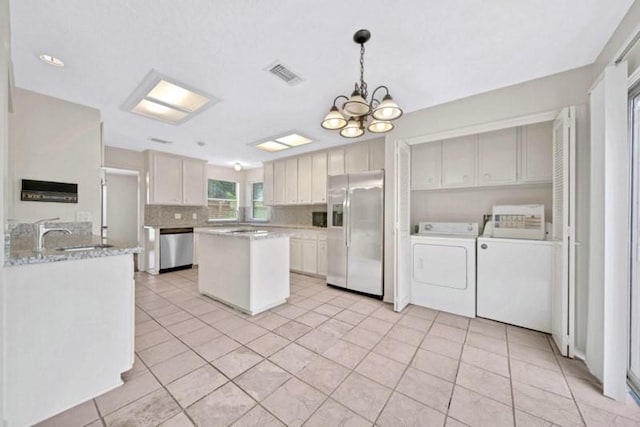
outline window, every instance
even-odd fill
[[[237,183],[233,182],[213,179],[208,179],[208,197],[209,219],[218,220],[222,220],[237,219],[238,198],[237,197]]]
[[[263,203],[263,182],[255,182],[251,184],[251,218],[255,220],[267,220],[267,209]]]

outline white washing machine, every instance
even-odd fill
[[[411,236],[412,276],[412,290],[411,299],[413,304],[460,315],[472,318],[476,316],[476,242],[478,234],[478,223],[451,223],[421,222],[419,226],[419,233]]]

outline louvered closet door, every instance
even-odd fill
[[[404,141],[396,141],[395,154],[395,244],[394,250],[395,254],[394,262],[395,272],[394,297],[394,310],[398,312],[402,311],[411,301],[411,263],[410,240],[410,179],[411,175],[410,148]]]
[[[563,109],[554,122],[553,129],[553,199],[552,234],[554,242],[554,275],[552,295],[552,335],[559,350],[565,356],[573,357],[574,347],[575,281],[575,107],[568,107]]]

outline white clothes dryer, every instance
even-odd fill
[[[412,290],[411,300],[413,304],[464,316],[474,318],[476,314],[476,241],[478,234],[478,223],[448,223],[422,222],[419,226],[419,233],[411,236],[412,276]]]

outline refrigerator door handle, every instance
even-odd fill
[[[351,217],[350,213],[351,209],[351,193],[348,187],[346,191],[345,204],[345,225],[344,229],[345,233],[345,239],[346,245],[348,248],[351,244]]]

